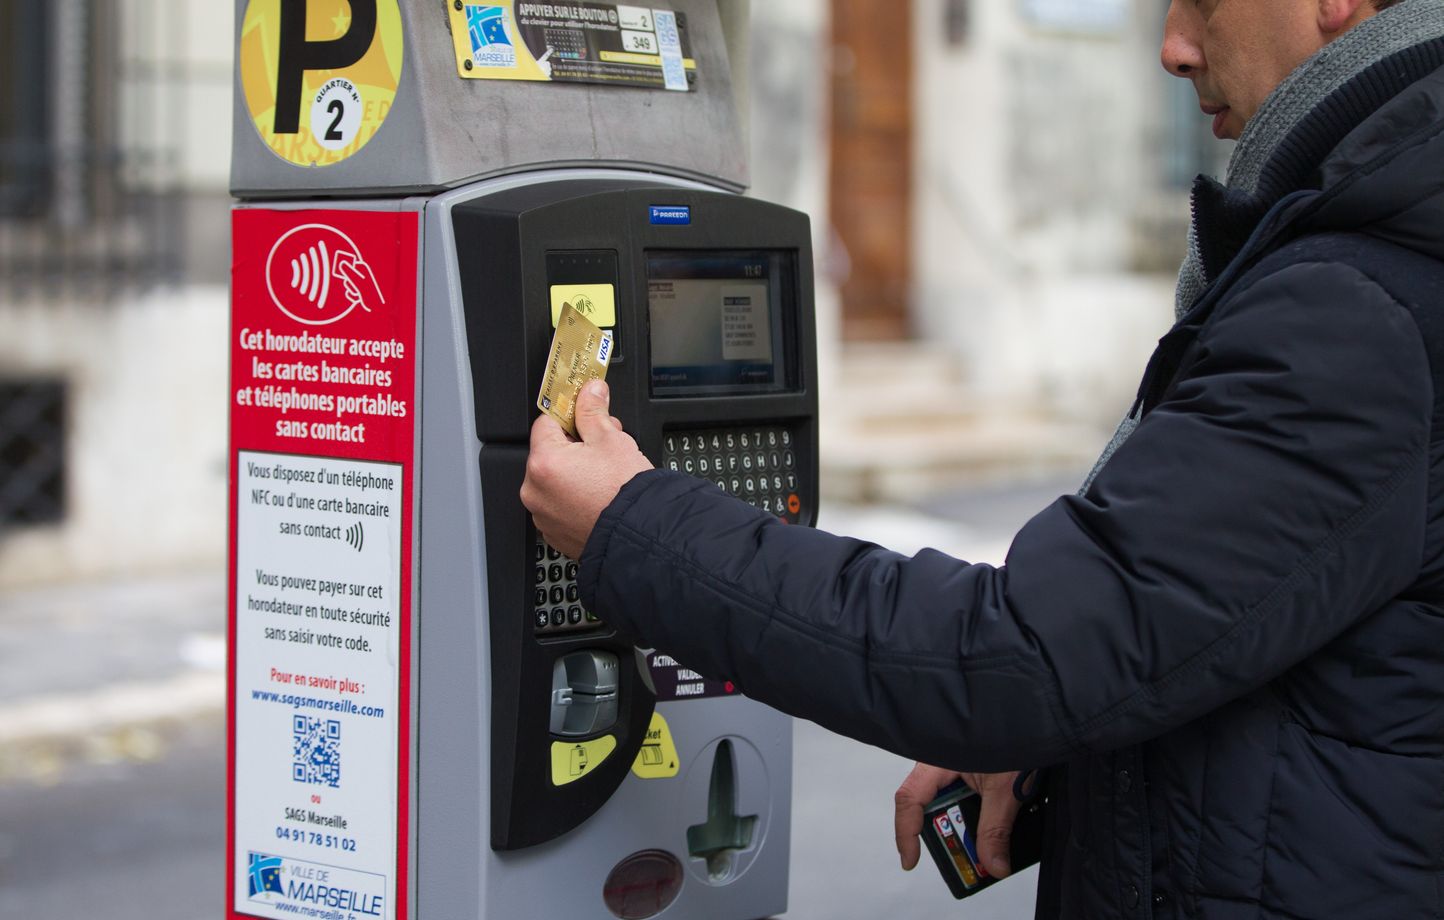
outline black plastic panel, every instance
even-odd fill
[[[624,780],[641,745],[656,700],[636,664],[635,650],[602,622],[571,612],[567,561],[538,550],[536,533],[519,499],[535,402],[551,344],[550,283],[611,283],[615,289],[618,353],[608,372],[613,411],[653,464],[686,463],[676,436],[725,437],[728,432],[792,441],[779,449],[774,471],[770,449],[762,453],[769,475],[783,478],[749,494],[739,481],[738,496],[766,506],[790,523],[812,525],[817,509],[817,443],[812,262],[807,217],[785,208],[737,196],[591,179],[525,187],[456,207],[454,221],[479,436],[491,642],[492,740],[492,847],[500,851],[533,845],[561,836],[594,814]],[[786,321],[787,392],[653,398],[651,394],[647,292],[647,252],[769,251],[784,252],[789,269],[777,282],[789,285],[784,301],[798,306]],[[612,651],[622,663],[616,749],[603,764],[573,783],[552,785],[548,710],[553,663],[568,653],[591,648]],[[658,225],[650,223],[650,205],[690,208],[691,224]],[[564,603],[551,603],[558,588]]]

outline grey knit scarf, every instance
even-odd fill
[[[1444,0],[1405,0],[1374,15],[1329,44],[1299,66],[1271,94],[1246,126],[1229,160],[1227,188],[1256,195],[1261,172],[1279,145],[1309,112],[1348,81],[1385,58],[1420,43],[1444,37]],[[1197,241],[1197,226],[1189,227],[1187,254],[1180,270],[1175,299],[1176,318],[1181,318],[1205,291],[1209,283]],[[1136,428],[1139,420],[1130,414],[1123,420],[1081,488],[1080,494],[1087,490],[1101,470]]]

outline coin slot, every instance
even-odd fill
[[[719,743],[713,762],[708,794],[708,818],[706,822],[687,828],[688,851],[691,857],[706,861],[709,879],[714,883],[726,881],[733,873],[736,854],[751,847],[758,819],[757,815],[741,816],[736,813],[737,793],[735,757],[731,740],[724,740]]]

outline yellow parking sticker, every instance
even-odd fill
[[[322,167],[337,164],[358,152],[379,131],[395,100],[401,75],[404,41],[398,0],[310,0],[304,3],[284,3],[280,0],[250,0],[244,17],[238,51],[242,85],[249,114],[263,142],[280,158],[302,167]]]

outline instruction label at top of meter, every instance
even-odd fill
[[[691,52],[684,13],[639,6],[586,3],[549,3],[526,0],[504,0],[493,4],[463,3],[448,5],[459,76],[464,78],[589,83],[684,91],[696,80],[697,68]]]

